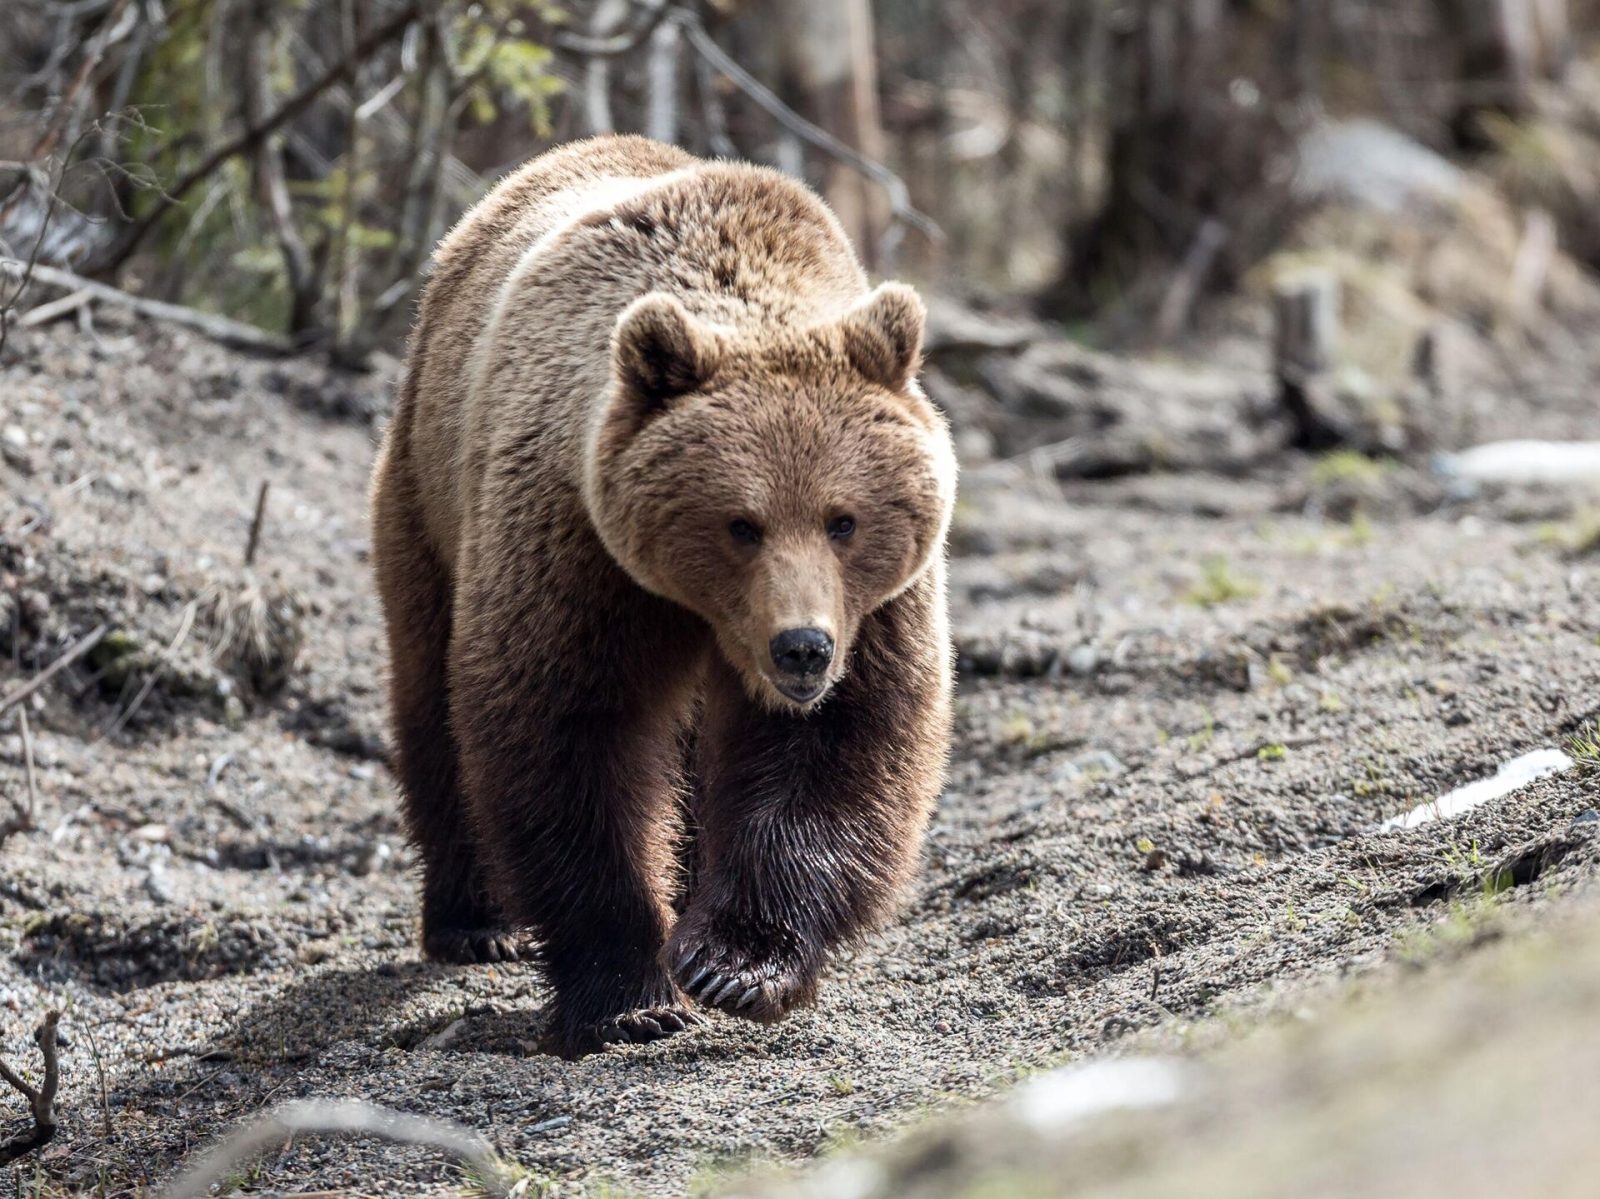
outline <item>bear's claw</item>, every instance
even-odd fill
[[[437,961],[458,964],[486,964],[524,960],[530,956],[529,947],[521,935],[503,928],[486,927],[482,928],[450,928],[431,933],[424,939],[423,950],[428,958]]]
[[[586,1031],[597,1044],[630,1043],[645,1043],[663,1038],[705,1024],[704,1018],[686,1008],[673,1006],[637,1010],[615,1016],[591,1026]]]
[[[677,979],[684,992],[702,1006],[719,1009],[725,1013],[765,1022],[782,1019],[797,1004],[809,1001],[815,984],[799,972],[781,964],[752,962],[731,951],[714,951],[705,945],[688,949],[678,957]]]

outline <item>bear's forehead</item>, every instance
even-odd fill
[[[692,435],[714,458],[750,458],[752,466],[779,466],[808,477],[827,471],[881,470],[888,464],[920,455],[920,443],[913,426],[880,403],[861,396],[826,397],[820,400],[778,388],[757,400],[720,405],[708,411],[705,423]]]
[[[743,506],[750,514],[771,522],[789,516],[809,523],[819,511],[923,489],[928,470],[926,458],[904,428],[893,432],[870,421],[838,428],[807,422],[791,437],[788,422],[777,420],[736,440],[708,435],[695,470],[696,483],[686,483],[681,473],[675,475],[675,488],[688,503],[702,499],[720,506]]]

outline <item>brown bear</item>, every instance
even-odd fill
[[[905,285],[869,287],[837,220],[807,188],[768,168],[703,160],[641,138],[616,136],[567,145],[526,164],[468,213],[439,247],[373,483],[374,555],[391,651],[394,754],[410,832],[423,858],[422,949],[447,961],[512,960],[530,932],[555,994],[550,1041],[563,1054],[659,1037],[698,1022],[694,1003],[766,1022],[811,999],[828,952],[886,917],[911,870],[948,753],[952,662],[944,595],[944,543],[954,497],[955,465],[947,426],[916,385],[925,310]]]

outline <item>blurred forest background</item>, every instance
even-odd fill
[[[1231,1100],[1200,1087],[1156,1194],[1562,1194],[1593,1174],[1594,1038],[1573,1035],[1600,999],[1600,0],[0,0],[0,1059],[53,1062],[61,1008],[59,1132],[38,1090],[32,1130],[0,1143],[35,1196],[143,1195],[200,1147],[277,1102],[356,1095],[472,1129],[529,1172],[514,1194],[712,1194],[748,1161],[807,1161],[1043,1069],[1112,1052],[1198,1048],[1272,1016],[1280,1002],[1306,1037],[1300,989],[1395,973],[1402,1017],[1318,1057],[1294,1039],[1268,1059],[1272,1076],[1222,1065]],[[875,274],[910,279],[930,303],[923,384],[949,416],[963,468],[951,534],[952,634],[960,673],[953,767],[907,914],[840,966],[818,1006],[777,1030],[722,1020],[673,1042],[568,1064],[533,1049],[546,998],[530,971],[431,967],[416,960],[413,860],[395,809],[383,730],[384,656],[363,495],[398,358],[437,240],[498,179],[543,148],[610,129],[673,141],[803,176],[829,199]],[[968,1155],[1006,1170],[1034,1152],[1043,1193],[1130,1193],[1115,1174],[1164,1140],[1145,1126],[1106,1152],[1106,1191],[1056,1127],[1024,1147],[961,1110],[969,1142],[909,1155],[874,1194],[940,1195]],[[436,1194],[460,1180],[422,1152],[319,1142],[272,1146],[249,1185],[273,1193]],[[1568,911],[1533,972],[1450,973],[1467,950]],[[1444,981],[1425,994],[1414,969],[1438,961]],[[0,1087],[0,1135],[21,1122]]]
[[[804,176],[827,194],[877,272],[905,274],[944,292],[1022,298],[1042,317],[1113,339],[1171,339],[1205,313],[1200,297],[1250,288],[1274,254],[1327,245],[1409,267],[1403,290],[1426,305],[1447,296],[1454,313],[1482,328],[1526,318],[1529,299],[1587,303],[1561,272],[1600,265],[1600,121],[1595,0],[715,0],[680,4],[649,0],[332,0],[7,0],[0,24],[0,234],[9,257],[67,269],[152,297],[226,314],[356,363],[401,336],[432,245],[458,214],[507,170],[554,143],[608,129],[644,132],[706,154],[751,157]],[[1320,201],[1342,192],[1391,215],[1416,190],[1451,193],[1448,221],[1402,231],[1365,224],[1312,234]],[[1439,242],[1464,232],[1474,262],[1438,262]],[[20,273],[13,267],[0,300],[15,299]],[[1470,188],[1452,169],[1473,168]]]

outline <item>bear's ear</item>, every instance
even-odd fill
[[[892,390],[902,390],[919,367],[926,317],[925,305],[915,291],[906,284],[883,283],[848,311],[842,322],[846,351],[856,368],[868,379]]]
[[[638,405],[638,415],[645,419],[663,409],[673,399],[701,387],[712,375],[720,355],[720,343],[715,333],[701,325],[675,297],[662,293],[651,293],[634,302],[619,318],[612,340],[613,371],[624,393]]]

